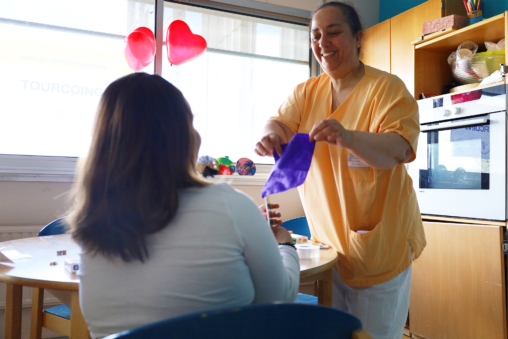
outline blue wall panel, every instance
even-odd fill
[[[482,0],[483,4],[484,2],[483,8],[484,6],[483,12],[484,18],[489,18],[502,13],[507,10],[508,10],[508,0]]]
[[[425,2],[427,0],[379,0],[379,23],[399,14]],[[483,12],[484,18],[489,18],[502,13],[508,9],[508,0],[482,0],[484,4],[484,8]]]
[[[426,2],[426,0],[379,0],[379,22],[381,22],[391,18],[414,7]],[[499,0],[490,0],[493,1],[501,1]],[[504,1],[508,1],[508,0],[501,0]]]

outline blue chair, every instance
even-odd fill
[[[45,226],[39,231],[38,235],[39,237],[43,236],[47,236],[64,234],[66,231],[66,225],[64,219],[65,218],[60,218],[51,222]]]
[[[48,308],[43,310],[44,289],[35,287],[33,289],[32,317],[31,334],[31,338],[41,338],[42,328],[44,327],[63,335],[68,336],[70,335],[70,315],[71,311],[69,307],[64,304]],[[41,229],[37,236],[48,236],[64,234],[67,230],[64,218],[60,218],[51,222]]]
[[[294,304],[256,304],[245,306],[195,313],[165,320],[109,336],[103,339],[186,339],[190,338],[195,339],[217,338],[224,339],[273,339],[277,338],[306,339],[312,338],[329,339],[367,339],[371,338],[367,331],[362,330],[361,322],[355,317],[345,312],[332,308],[312,305]]]
[[[311,235],[307,220],[305,216],[296,218],[288,220],[287,220],[282,223],[282,227],[286,228],[286,229],[291,231],[296,234],[306,236],[310,239]]]
[[[291,231],[295,234],[306,236],[310,239],[311,235],[307,220],[305,216],[284,221],[281,226],[285,228],[290,231]],[[311,304],[318,304],[318,298],[315,296],[307,294],[299,293],[296,298],[295,303]]]

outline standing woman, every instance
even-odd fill
[[[69,216],[73,239],[81,246],[80,289],[81,309],[93,337],[98,338],[176,316],[217,308],[247,305],[253,303],[280,301],[291,302],[296,298],[299,282],[299,260],[289,232],[278,226],[270,229],[258,208],[250,198],[224,183],[211,186],[198,178],[195,168],[201,138],[192,125],[193,115],[181,91],[159,76],[136,73],[119,79],[108,86],[100,101],[91,148],[78,174],[74,203]]]
[[[297,86],[292,94],[280,108],[278,114],[266,123],[263,139],[255,145],[258,155],[273,156],[273,148],[277,153],[282,154],[281,144],[289,142],[295,133],[308,133],[311,141],[317,141],[311,167],[306,180],[299,190],[313,240],[329,244],[339,253],[339,260],[334,273],[334,307],[350,312],[361,320],[365,328],[376,339],[401,339],[408,312],[412,256],[419,257],[426,244],[420,213],[411,179],[407,174],[404,163],[414,161],[419,131],[418,105],[400,79],[395,76],[365,65],[358,60],[363,32],[358,15],[351,6],[338,2],[329,2],[319,7],[312,18],[310,37],[313,51],[324,73]]]

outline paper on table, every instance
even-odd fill
[[[12,263],[14,262],[7,257],[0,251],[0,263]]]
[[[22,254],[20,253],[16,250],[2,250],[1,249],[0,254],[8,260],[7,262],[13,263],[12,259],[13,260],[26,259],[30,259],[33,257],[30,255],[26,254]],[[0,262],[2,261],[1,259]]]

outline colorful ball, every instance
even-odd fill
[[[233,172],[230,167],[228,167],[225,165],[221,164],[219,167],[219,175],[233,175]]]
[[[256,166],[253,161],[247,158],[241,158],[237,161],[236,168],[237,172],[241,175],[248,175],[253,176],[256,172]]]
[[[228,156],[224,156],[226,157],[218,158],[217,159],[217,163],[219,166],[220,167],[220,165],[225,165],[225,166],[230,168],[233,173],[234,173],[236,168],[235,169],[235,164],[230,160]],[[220,172],[220,168],[219,169]]]

